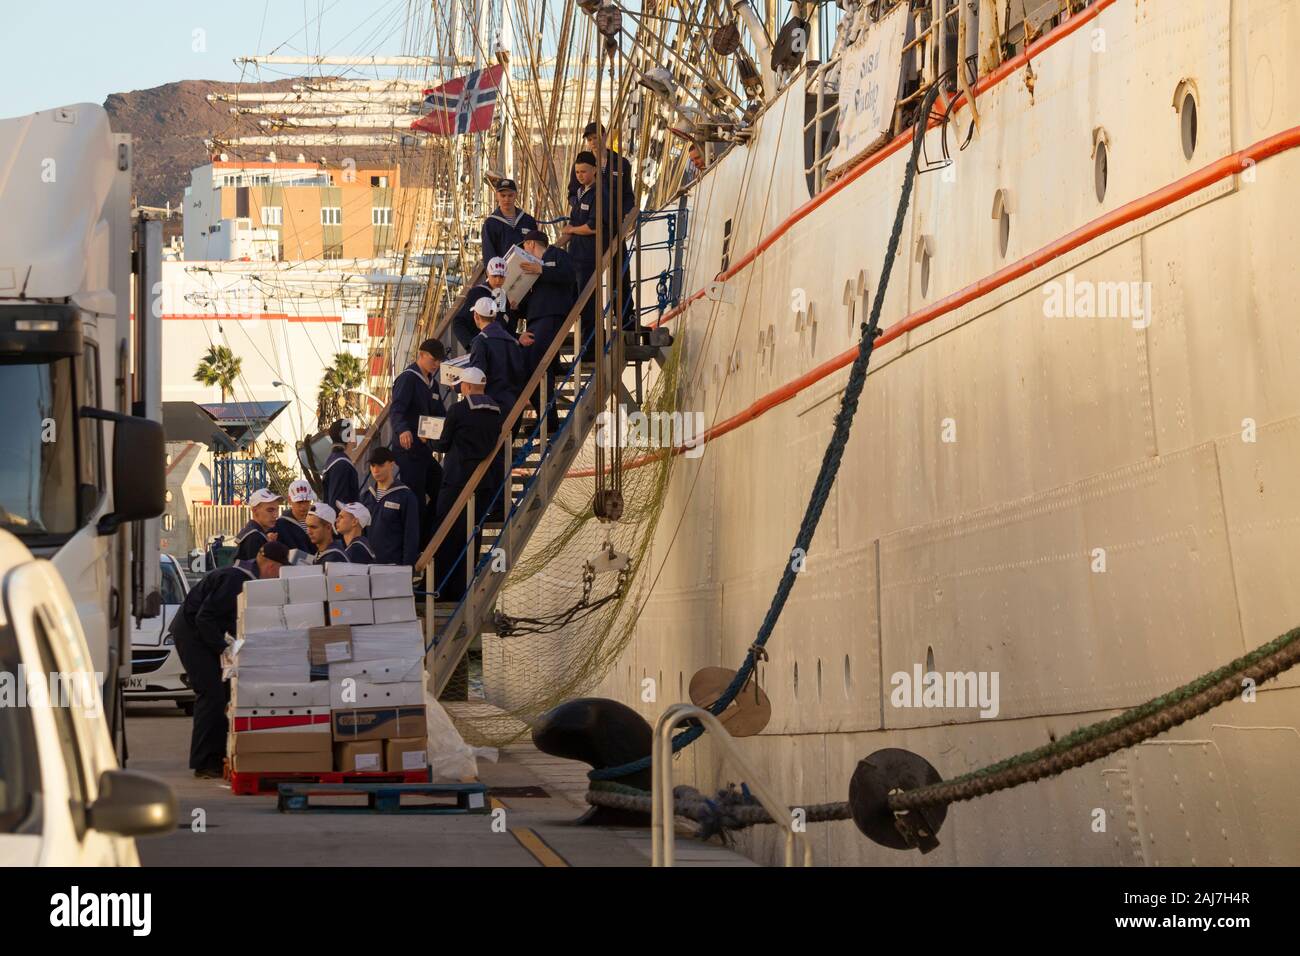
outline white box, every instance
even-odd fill
[[[286,682],[280,683],[264,682],[240,676],[231,681],[231,705],[236,708],[291,708],[328,706],[330,702],[330,687],[327,681]]]
[[[513,246],[506,254],[506,273],[501,289],[508,303],[514,305],[519,303],[532,287],[538,278],[538,274],[525,272],[521,268],[522,262],[530,262],[544,268],[542,260],[536,258],[519,246]]]
[[[353,645],[353,662],[363,662],[396,659],[424,659],[425,650],[423,634],[419,622],[404,622],[402,623],[354,627],[352,631]]]
[[[370,595],[373,599],[413,596],[412,567],[403,565],[369,565]]]
[[[385,598],[372,601],[373,615],[373,624],[378,625],[413,621],[417,620],[414,597],[407,597]]]
[[[370,599],[370,584],[365,565],[353,565],[334,561],[328,568],[326,576],[326,600],[332,602],[366,600]],[[361,572],[335,572],[334,567],[345,568],[360,568]],[[330,623],[341,623],[336,620]]]
[[[300,604],[286,604],[283,609],[285,623],[287,627],[304,629],[322,626],[326,623],[325,614],[325,604],[320,602]]]
[[[359,677],[331,677],[329,681],[330,707],[339,710],[393,706],[417,706],[423,704],[424,681],[420,680],[400,682],[374,683]]]
[[[311,576],[295,577],[289,578],[286,582],[289,605],[311,604],[323,604],[326,599],[326,580],[324,575],[318,574]]]
[[[323,565],[288,565],[281,568],[280,575],[280,579],[285,581],[297,578],[324,577]]]
[[[327,579],[333,577],[333,578],[353,576],[368,576],[368,566],[363,564],[356,564],[340,562],[332,562],[324,566]]]
[[[372,601],[368,600],[349,600],[337,601],[331,600],[328,605],[328,622],[332,625],[368,625],[373,624],[373,616]]]
[[[239,599],[243,607],[272,607],[281,606],[287,603],[286,591],[283,582],[277,578],[253,579],[245,581]]]
[[[420,438],[436,440],[440,438],[445,424],[445,417],[437,416],[418,416],[417,433]]]
[[[424,681],[424,666],[423,657],[411,659],[391,659],[343,662],[329,665],[330,679],[350,677],[359,678],[374,684],[380,684],[407,681]]]
[[[282,606],[253,606],[242,608],[239,613],[237,620],[237,637],[243,637],[244,635],[267,631],[281,630],[285,629],[285,620]]]
[[[469,365],[470,356],[466,354],[442,362],[440,368],[440,383],[450,388],[456,388],[459,384],[463,370]]]

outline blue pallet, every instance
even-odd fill
[[[392,783],[314,784],[282,783],[279,787],[277,805],[278,812],[390,813],[409,814],[483,814],[489,812],[486,785],[479,783],[443,784],[421,783],[397,784]],[[367,806],[312,805],[310,796],[360,795],[367,797]],[[402,805],[402,795],[425,796],[455,796],[455,804],[426,804]]]

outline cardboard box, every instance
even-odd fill
[[[391,624],[353,627],[353,661],[375,661],[393,659],[423,659],[425,653],[424,638],[420,623],[414,621]]]
[[[248,672],[231,680],[231,705],[237,708],[290,708],[327,706],[331,703],[328,685],[323,682],[264,682],[249,678]]]
[[[347,676],[343,677],[331,676],[329,683],[331,709],[368,708],[423,705],[424,680],[399,682],[373,683],[360,677]]]
[[[328,604],[328,622],[332,625],[368,625],[373,624],[373,611],[372,602],[368,599],[362,600],[343,600],[339,601],[331,600]]]
[[[342,562],[334,562],[326,566],[326,600],[331,602],[365,600],[370,599],[370,584],[365,565],[353,565]],[[344,571],[345,567],[354,570]]]
[[[326,624],[325,604],[321,603],[310,603],[306,604],[287,604],[282,609],[287,628],[306,629],[320,627]]]
[[[346,625],[314,627],[309,632],[309,662],[313,667],[348,662],[352,657],[352,638],[350,626]]]
[[[424,770],[428,768],[427,741],[425,737],[415,737],[411,738],[393,738],[384,742],[386,768],[391,771],[403,771]]]
[[[372,610],[373,624],[377,625],[399,623],[417,620],[414,596],[376,599],[372,601]]]
[[[423,658],[414,659],[390,659],[371,661],[354,661],[332,665],[330,669],[330,678],[358,678],[377,684],[411,681],[423,682],[425,675]]]
[[[291,577],[285,581],[288,599],[287,603],[291,606],[296,605],[314,604],[322,607],[326,599],[326,580],[323,574],[318,574],[307,576]]]
[[[384,746],[382,741],[375,740],[334,743],[334,770],[341,772],[380,772],[384,771]]]
[[[412,567],[403,565],[370,565],[369,575],[370,581],[370,596],[374,599],[413,596]]]
[[[318,733],[284,732],[271,731],[258,733],[234,733],[229,735],[228,752],[232,754],[275,753],[332,753],[333,742],[330,734]]]
[[[246,707],[234,708],[231,723],[231,730],[236,733],[289,732],[314,733],[332,733],[332,716],[329,707],[312,707],[278,708]]]
[[[246,580],[239,596],[239,605],[243,607],[278,607],[287,603],[286,590],[283,582],[277,578]]]
[[[237,636],[268,631],[284,630],[286,626],[283,612],[284,608],[280,605],[274,606],[249,606],[239,609],[237,620]]]
[[[337,741],[366,740],[380,740],[394,738],[427,736],[426,712],[424,705],[416,706],[339,709],[331,711],[330,715],[333,738]]]
[[[233,772],[257,772],[280,773],[300,772],[315,773],[327,773],[333,771],[333,755],[328,752],[298,752],[294,753],[236,753],[230,758]]]

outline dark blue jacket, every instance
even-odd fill
[[[567,317],[578,297],[577,278],[572,259],[566,251],[553,245],[548,246],[542,258],[542,270],[523,303],[527,319],[530,323],[544,317]]]
[[[417,363],[413,362],[395,378],[392,389],[390,407],[390,420],[392,424],[392,440],[390,446],[400,461],[405,455],[419,452],[427,454],[427,441],[418,436],[418,421],[420,416],[432,416],[441,417],[445,415],[443,405],[436,393],[436,378],[426,380]],[[400,446],[400,435],[406,431],[411,431],[414,441],[410,453]]]
[[[346,547],[345,553],[349,562],[355,564],[372,564],[376,562],[377,557],[372,547],[363,533],[363,534]]]
[[[504,258],[510,248],[522,242],[525,234],[538,228],[536,220],[532,215],[517,209],[513,222],[505,216],[498,207],[485,220],[481,231],[483,258],[485,264],[493,258],[498,257]]]
[[[479,332],[474,320],[472,309],[474,303],[483,298],[492,296],[493,290],[484,282],[471,287],[466,294],[464,302],[453,318],[452,324],[453,332],[457,340],[466,351],[470,349],[472,342]]]
[[[581,187],[571,200],[571,205],[568,222],[573,226],[588,226],[595,230],[597,223],[596,207],[597,203],[596,190],[599,186],[598,182],[586,187]],[[566,248],[572,259],[580,281],[583,276],[590,276],[595,267],[596,235],[571,235]]]
[[[441,437],[433,442],[434,450],[444,452],[442,488],[459,491],[469,479],[480,463],[492,453],[500,436],[506,410],[485,394],[467,396],[449,409]]]
[[[261,548],[268,540],[267,534],[260,525],[250,519],[236,537],[238,545],[235,556],[235,561],[244,561],[254,559]]]
[[[357,502],[359,494],[359,479],[356,469],[341,446],[334,446],[321,473],[324,494],[323,501],[337,511],[344,504]]]
[[[375,485],[368,486],[362,493],[362,503],[370,510],[371,522],[366,533],[379,564],[414,565],[421,549],[420,532],[420,508],[415,492],[397,480],[386,492],[380,492]]]
[[[620,198],[619,207],[624,217],[636,205],[635,186],[630,162],[614,150],[606,149],[606,168],[599,177],[600,181],[619,187]],[[576,173],[571,170],[567,195],[571,204],[582,187],[576,177]]]
[[[237,601],[245,582],[259,577],[255,561],[238,561],[232,565],[210,571],[190,589],[171,626],[173,633],[182,628],[196,635],[209,650],[218,655],[225,649],[225,634],[235,635],[237,620]]]
[[[340,540],[334,539],[326,549],[312,555],[310,563],[320,565],[335,562],[349,563],[349,560]]]
[[[528,377],[523,349],[515,338],[500,323],[492,322],[473,341],[470,352],[470,365],[484,371],[487,378],[485,392],[495,403],[503,414],[507,414],[513,408]],[[433,446],[435,450],[442,450],[436,441]]]
[[[309,555],[315,553],[315,548],[310,539],[304,526],[300,524],[288,514],[282,514],[276,521],[273,530],[277,535],[277,540],[290,549],[298,549]]]

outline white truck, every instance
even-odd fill
[[[15,535],[35,557],[50,559],[71,597],[101,686],[106,715],[119,758],[126,757],[122,686],[131,674],[129,613],[141,618],[156,615],[159,604],[158,518],[165,505],[165,454],[161,420],[160,355],[161,223],[133,217],[131,206],[131,137],[112,133],[106,112],[95,104],[78,104],[0,121],[0,404],[6,420],[0,432],[0,528]]]

